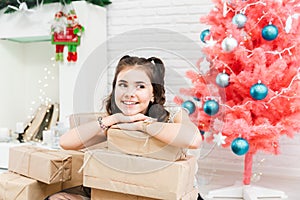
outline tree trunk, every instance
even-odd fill
[[[253,155],[252,153],[248,153],[245,155],[244,164],[244,179],[243,181],[244,185],[250,185],[252,173],[252,167]]]

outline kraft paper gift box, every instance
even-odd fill
[[[63,182],[71,179],[71,156],[63,153],[58,150],[51,150],[39,147],[27,145],[20,146],[12,147],[9,150],[9,161],[8,170],[14,172],[18,173],[45,183],[50,184],[59,182]]]
[[[63,153],[67,154],[72,156],[72,169],[71,180],[63,182],[62,184],[62,188],[65,189],[66,189],[78,186],[83,185],[83,172],[81,168],[83,164],[84,156],[84,152],[87,151],[94,149],[107,149],[107,141],[100,143],[87,148],[80,151],[70,150],[62,150]]]
[[[1,174],[0,175],[0,200],[42,200],[46,198],[48,196],[61,190],[61,183],[51,184],[49,185],[27,177],[15,173],[9,172],[5,172]]]
[[[124,154],[103,149],[98,150],[93,150],[85,153],[84,176],[84,185],[93,188],[135,195],[160,199],[171,200],[180,199],[187,192],[193,189],[194,176],[196,161],[195,157],[186,157],[185,160],[181,160],[174,162],[136,156]]]
[[[113,192],[105,190],[101,190],[92,188],[91,191],[91,200],[157,200],[157,199],[139,196],[122,193]],[[197,200],[198,194],[198,193],[197,189],[193,189],[193,190],[182,197],[181,196],[180,200]]]
[[[71,179],[62,183],[62,188],[65,189],[73,187],[82,185],[83,183],[83,172],[81,171],[79,171],[82,165],[83,165],[84,153],[84,152],[72,150],[62,150],[62,153],[67,154],[72,156],[72,160],[71,175]]]
[[[162,160],[175,161],[185,157],[186,151],[185,149],[169,145],[161,141],[142,132],[138,131],[128,131],[117,129],[109,129],[107,135],[108,149],[113,151],[117,151],[129,154],[158,159]]]

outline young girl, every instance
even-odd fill
[[[62,135],[60,139],[60,144],[63,149],[67,149],[78,150],[105,141],[107,129],[111,127],[126,130],[135,130],[142,131],[164,142],[178,147],[194,149],[198,148],[202,140],[198,128],[191,122],[187,112],[182,109],[175,114],[171,114],[163,108],[165,101],[165,91],[164,82],[165,68],[163,63],[160,59],[153,57],[147,59],[137,57],[123,56],[120,60],[117,66],[112,86],[112,91],[106,101],[106,109],[107,115],[96,120],[79,126]],[[84,195],[76,195],[60,192],[48,198],[51,200],[77,199]]]

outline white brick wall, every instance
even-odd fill
[[[176,34],[182,34],[198,45],[202,45],[199,39],[199,35],[202,30],[206,28],[206,25],[200,24],[199,20],[201,15],[205,15],[212,7],[210,0],[153,0],[149,1],[135,0],[113,0],[111,5],[108,6],[108,36],[109,40],[108,44],[109,76],[108,80],[111,81],[117,59],[124,54],[135,54],[143,56],[157,55],[162,58],[166,65],[167,70],[166,85],[167,83],[168,100],[172,102],[172,94],[178,94],[178,87],[189,87],[189,82],[185,80],[184,74],[186,70],[194,66],[197,59],[201,57],[201,52],[196,52],[191,49],[191,57],[188,58],[189,63],[177,55],[173,55],[180,49],[185,48],[189,51],[189,46],[180,45],[181,39],[177,40]],[[298,136],[293,140],[283,138],[281,146],[282,154],[278,156],[271,156],[259,153],[254,157],[253,171],[269,174],[292,176],[300,178],[300,137]],[[159,28],[168,30],[177,33],[169,38],[170,34],[162,35],[158,38],[151,38],[153,34],[149,34],[149,39],[159,40],[159,44],[166,43],[171,43],[176,44],[171,49],[175,51],[165,51],[161,49],[137,49],[129,50],[123,47],[129,46],[133,43],[141,43],[139,35],[131,37],[127,34],[129,30],[140,30],[144,28]],[[232,170],[243,171],[243,157],[238,157],[232,153],[230,149],[216,148],[206,158],[200,160],[200,167],[211,168],[215,170],[221,169],[224,170]],[[210,149],[209,145],[204,145],[202,152],[204,154]],[[124,37],[118,38],[121,33]],[[127,50],[124,53],[123,48]]]
[[[135,0],[124,1],[118,0],[114,0],[112,4],[108,6],[108,36],[109,40],[108,44],[109,76],[109,80],[111,80],[117,60],[123,55],[128,54],[133,54],[141,56],[150,56],[155,55],[163,60],[166,66],[167,74],[173,74],[166,77],[166,81],[167,85],[171,86],[167,92],[168,101],[171,102],[174,95],[178,94],[179,87],[189,87],[189,81],[185,78],[184,73],[194,65],[201,56],[201,42],[199,39],[199,33],[203,30],[205,26],[199,23],[200,15],[207,12],[211,6],[208,0],[203,1],[195,0],[184,1],[182,0],[153,0],[149,1]],[[148,38],[149,43],[143,45],[144,41],[140,38],[140,34],[147,35],[145,28],[162,29],[163,33],[160,34],[155,31],[149,33]],[[137,35],[133,36],[127,31],[138,31]],[[138,45],[138,47],[126,48],[134,44]],[[199,49],[191,48],[191,45]],[[152,44],[151,40],[157,44]]]

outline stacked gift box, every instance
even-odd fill
[[[121,200],[129,200],[133,199],[137,200],[163,199],[168,200],[193,200],[197,199],[197,190],[193,187],[196,162],[195,157],[187,156],[184,150],[180,148],[168,145],[139,131],[127,131],[115,129],[108,129],[107,148],[95,149],[85,152],[84,161],[84,175],[83,182],[85,186],[92,188],[92,200],[112,200],[116,199]]]
[[[79,168],[82,166],[84,153],[76,151],[52,150],[41,147],[29,145],[23,145],[21,146],[11,147],[9,151],[9,161],[8,172],[0,174],[0,200],[43,200],[48,196],[67,188],[82,185],[83,181],[83,174],[78,172]]]
[[[0,200],[23,200],[44,199],[48,196],[64,189],[71,188],[76,186],[83,185],[91,188],[91,200],[149,200],[153,199],[178,200],[193,200],[197,199],[197,190],[193,187],[196,162],[195,157],[187,156],[184,149],[168,145],[139,131],[126,131],[115,129],[109,129],[108,132],[107,142],[86,149],[85,153],[77,151],[51,150],[36,146],[28,145],[17,146],[10,148],[9,161],[9,171],[0,175]]]

